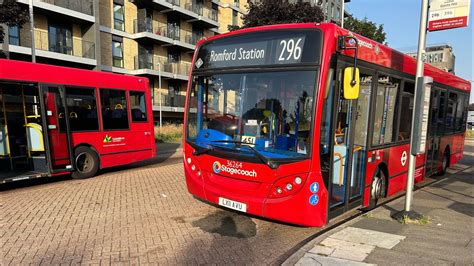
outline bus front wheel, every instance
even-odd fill
[[[373,177],[371,186],[369,204],[366,209],[366,210],[370,210],[376,207],[378,200],[384,197],[385,196],[386,184],[387,180],[384,171],[379,167],[378,167]]]
[[[87,147],[81,146],[76,148],[74,153],[74,157],[76,169],[72,174],[73,179],[82,179],[89,178],[93,176],[97,173],[99,166],[99,162],[97,154],[91,149]]]

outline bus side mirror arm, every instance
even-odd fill
[[[344,36],[339,36],[338,39],[338,49],[341,50],[351,50],[349,49],[355,50],[354,57],[354,59],[353,66],[355,70],[357,68],[358,50],[359,45],[358,44],[358,39],[353,36],[348,35]],[[355,86],[357,84],[355,71],[353,71],[351,83],[351,86]],[[355,44],[354,46],[349,46],[345,45],[351,40],[353,40]]]

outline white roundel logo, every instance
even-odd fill
[[[401,162],[402,166],[405,166],[407,161],[407,153],[405,150],[402,154],[401,158]]]

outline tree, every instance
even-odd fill
[[[313,6],[307,2],[301,3],[288,3],[288,1],[264,0],[256,4],[252,2],[248,3],[249,11],[247,14],[242,16],[244,26],[240,27],[233,25],[229,25],[227,30],[233,31],[241,28],[245,28],[275,24],[293,23],[316,22],[320,22],[324,20],[324,14],[319,6]]]
[[[29,16],[28,9],[23,5],[18,4],[15,0],[3,0],[3,4],[1,0],[0,2],[0,43],[3,43],[5,35],[4,29],[1,25],[2,23],[10,27],[13,26],[17,26],[21,28],[23,24],[27,23],[29,20]],[[1,50],[0,52],[0,57],[4,56]]]
[[[382,43],[384,43],[386,39],[386,34],[384,31],[383,24],[378,25],[375,23],[368,20],[367,17],[361,20],[353,17],[354,16],[350,15],[345,18],[344,27],[349,30],[376,41]]]

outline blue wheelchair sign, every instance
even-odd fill
[[[319,199],[318,195],[312,195],[311,197],[310,195],[309,202],[310,204],[314,206],[318,203]]]
[[[319,189],[319,183],[317,182],[313,182],[310,187],[310,191],[313,193],[317,193]]]

